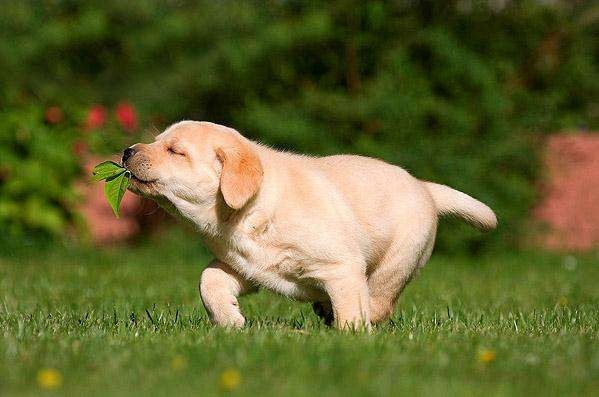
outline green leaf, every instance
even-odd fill
[[[93,180],[97,181],[106,180],[104,188],[104,194],[114,213],[117,218],[120,216],[120,204],[129,184],[130,173],[125,168],[114,162],[110,161],[105,161],[95,166],[93,172]]]
[[[95,166],[93,170],[93,180],[98,181],[110,178],[122,174],[127,170],[125,168],[114,162],[110,161],[105,161]]]
[[[104,192],[106,198],[112,208],[114,213],[117,218],[120,216],[120,204],[126,190],[129,184],[129,173],[123,170],[123,172],[108,178],[105,183]]]

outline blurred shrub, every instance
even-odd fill
[[[497,210],[501,225],[494,242],[516,242],[534,198],[538,133],[573,127],[596,127],[599,122],[597,66],[599,50],[596,8],[584,2],[560,2],[553,6],[534,1],[497,2],[493,1],[334,1],[325,3],[308,1],[131,2],[90,0],[82,1],[11,2],[4,5],[0,17],[0,84],[10,93],[0,97],[4,117],[30,119],[31,132],[72,139],[73,127],[85,124],[83,111],[78,124],[43,125],[41,109],[58,104],[69,114],[98,102],[112,108],[125,97],[135,105],[143,120],[159,129],[174,121],[187,118],[209,120],[234,126],[249,136],[280,148],[323,154],[347,151],[379,157],[407,168],[419,177],[449,184],[487,202]],[[135,139],[116,124],[84,138],[94,152],[116,151]],[[443,248],[476,250],[489,239],[458,225],[443,229],[439,239]],[[43,212],[60,214],[47,230],[57,233],[70,220],[70,195],[44,196],[38,199]],[[35,195],[5,188],[17,175],[10,172],[2,177],[1,202],[24,202]],[[76,173],[68,166],[44,175],[49,184],[68,182]],[[1,220],[29,228],[19,210],[4,210]],[[58,146],[62,158],[69,157],[68,145],[59,138],[46,144]],[[15,165],[29,149],[12,153]],[[15,107],[13,96],[26,104]]]
[[[72,183],[78,171],[78,165],[71,151],[73,141],[71,129],[57,130],[44,123],[44,108],[30,104],[19,107],[0,107],[0,157],[2,161],[0,167],[0,228],[11,233],[20,233],[25,229],[57,233],[62,233],[70,220],[75,199]],[[58,110],[51,118],[58,119],[63,117]]]

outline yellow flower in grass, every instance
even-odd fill
[[[187,360],[181,355],[176,355],[171,361],[171,368],[176,371],[180,371],[184,370],[187,366]]]
[[[557,304],[559,306],[564,307],[568,305],[568,301],[567,297],[563,296],[562,296],[558,299]]]
[[[60,372],[55,369],[51,368],[45,368],[47,369],[42,369],[38,371],[37,376],[37,381],[39,386],[43,389],[52,390],[60,388],[63,382],[63,378]]]
[[[241,375],[237,370],[233,369],[229,369],[222,372],[219,378],[219,387],[224,390],[229,391],[234,390],[239,384],[241,380]]]
[[[495,360],[496,356],[495,352],[492,350],[485,349],[480,351],[478,357],[479,361],[483,363],[489,363]]]

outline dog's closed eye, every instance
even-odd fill
[[[170,146],[170,147],[167,148],[167,150],[169,153],[169,154],[181,156],[186,156],[186,153],[183,151],[175,147]]]

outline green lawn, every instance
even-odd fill
[[[264,292],[240,299],[249,323],[242,331],[227,331],[210,326],[198,297],[197,285],[202,266],[209,260],[209,255],[197,245],[176,242],[171,238],[168,243],[148,242],[137,248],[121,248],[103,251],[72,247],[39,250],[33,245],[4,251],[0,257],[0,395],[208,395],[221,393],[235,395],[388,395],[402,393],[437,395],[590,395],[599,391],[599,256],[570,257],[542,254],[514,254],[473,259],[434,256],[420,276],[407,288],[391,322],[375,328],[374,333],[340,333],[321,324],[308,304],[298,303]]]

